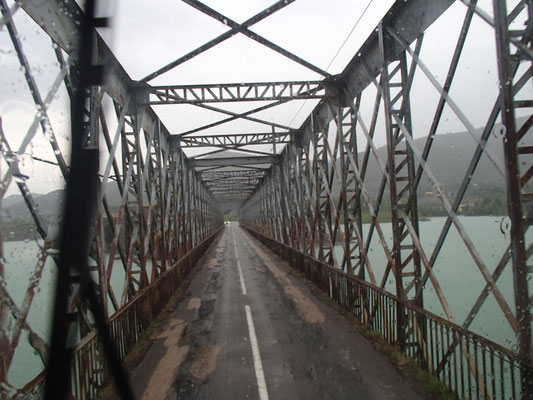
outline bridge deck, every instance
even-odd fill
[[[415,399],[420,397],[393,366],[340,315],[318,299],[301,280],[293,276],[287,266],[234,223],[225,228],[222,236],[206,255],[193,278],[184,298],[170,315],[163,328],[156,333],[151,349],[132,373],[131,380],[138,398],[147,399],[180,398],[252,399],[297,399],[355,398],[368,399]]]

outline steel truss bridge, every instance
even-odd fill
[[[45,389],[48,397],[92,398],[108,377],[114,377],[125,398],[129,394],[120,362],[222,227],[225,211],[239,208],[240,224],[286,259],[357,318],[425,370],[439,378],[461,398],[533,398],[531,323],[532,287],[531,205],[533,98],[533,2],[525,0],[513,1],[495,0],[482,8],[475,0],[460,0],[464,16],[442,79],[434,75],[423,59],[424,49],[439,46],[434,36],[424,40],[425,34],[455,2],[450,0],[396,1],[340,74],[331,74],[256,33],[252,26],[295,2],[282,0],[240,24],[196,0],[182,0],[193,8],[227,25],[224,33],[139,80],[132,80],[101,36],[108,19],[94,16],[94,2],[88,1],[83,12],[74,0],[0,2],[1,23],[20,68],[26,93],[35,102],[34,121],[25,133],[1,129],[0,200],[9,188],[18,187],[42,244],[22,296],[11,285],[0,252],[0,380],[3,399]],[[156,85],[151,81],[236,35],[243,35],[318,75],[316,80],[210,84]],[[483,259],[459,211],[482,158],[505,180],[509,226],[507,248],[494,260]],[[457,102],[454,96],[459,65],[471,47],[465,46],[473,21],[482,21],[496,44],[493,64],[497,70],[499,83],[480,133],[470,121],[465,101]],[[49,159],[33,158],[56,170],[67,182],[61,234],[57,236],[40,211],[22,161],[33,141],[44,138],[51,150]],[[453,115],[476,144],[456,192],[445,191],[431,167],[432,146],[445,115]],[[464,315],[455,311],[435,265],[453,230],[464,245],[481,289]],[[49,46],[57,60],[54,80],[44,89],[33,68],[28,47],[19,32],[21,14],[29,17],[49,38]],[[29,315],[35,304],[45,265],[57,264],[57,285],[50,339],[33,327]],[[179,107],[185,105],[225,115],[223,119],[186,130],[168,129],[158,115],[159,107]],[[420,226],[420,182],[429,181],[435,202],[445,211],[446,220],[431,246],[425,245]],[[516,339],[513,346],[502,346],[471,330],[479,311],[490,301]],[[12,385],[8,376],[17,348],[30,345],[47,368],[24,385]],[[296,100],[316,101],[316,106],[299,127],[261,117],[261,113]],[[66,92],[71,102],[72,133],[69,151],[63,147],[50,110],[56,94]],[[430,111],[418,109],[412,100],[414,88],[421,81],[437,98]],[[248,121],[263,128],[255,130],[211,133],[231,121]],[[414,121],[421,112],[429,115],[430,124],[421,133]],[[424,309],[429,292],[440,307],[438,311]],[[248,104],[248,111],[230,111],[226,103]],[[500,140],[503,159],[486,144]],[[116,207],[109,199],[111,186],[120,193]],[[504,294],[502,276],[511,277],[510,292]],[[385,259],[378,267],[371,253],[380,251]],[[466,102],[475,103],[480,94],[470,91]],[[378,178],[368,172],[372,163],[378,166]],[[111,283],[120,270],[121,286]],[[59,385],[70,377],[70,387]],[[422,136],[424,146],[414,144]],[[377,150],[386,142],[386,152]]]

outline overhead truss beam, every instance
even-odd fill
[[[221,14],[197,0],[181,0],[209,16],[238,31],[253,40],[273,50],[295,62],[325,77],[329,77],[332,75],[327,72],[290,52],[275,44],[254,32],[250,31],[244,24],[240,24]]]
[[[221,185],[213,185],[208,188],[214,193],[218,191],[219,192],[223,192],[221,191],[227,192],[229,193],[249,190],[254,188],[254,184],[240,183],[242,184],[228,185],[227,184]]]
[[[170,70],[183,63],[184,63],[198,55],[239,33],[240,28],[247,28],[257,23],[295,1],[296,0],[279,0],[279,1],[257,14],[240,25],[231,29],[183,56],[177,59],[142,79],[141,82],[147,82]]]
[[[227,166],[250,165],[266,165],[274,163],[278,158],[275,156],[259,156],[255,157],[239,157],[217,158],[194,159],[190,159],[189,162],[192,167],[211,167],[220,166],[218,167]]]
[[[270,144],[274,143],[279,144],[285,144],[290,142],[291,134],[290,132],[286,132],[282,133],[255,133],[239,134],[217,135],[189,136],[182,136],[180,142],[182,147],[196,148],[197,147],[231,147],[233,148],[241,146]]]
[[[213,172],[211,171],[202,173],[201,176],[202,181],[209,185],[210,183],[215,182],[233,181],[257,179],[262,179],[265,174],[263,171],[253,170],[243,170],[239,171],[235,171]]]
[[[214,195],[217,201],[217,203],[238,203],[240,204],[245,200],[252,194],[250,193],[243,193],[241,194],[238,193],[234,194],[224,194]]]
[[[170,104],[186,104],[255,101],[265,101],[307,99],[321,99],[325,94],[325,88],[320,81],[290,81],[286,82],[233,83],[229,84],[194,85],[148,86],[142,87],[139,91],[140,103],[153,105]]]
[[[254,189],[254,187],[240,187],[234,188],[224,187],[220,188],[214,187],[215,188],[211,188],[211,192],[214,196],[223,195],[227,195],[233,197],[241,195],[248,195],[252,193]]]
[[[248,186],[253,185],[255,185],[259,183],[260,179],[255,179],[245,178],[239,179],[233,178],[235,179],[229,179],[220,181],[209,181],[205,182],[208,188],[209,187],[214,187],[212,186],[221,187],[240,187],[244,185]]]

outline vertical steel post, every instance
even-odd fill
[[[531,303],[529,295],[528,278],[532,276],[530,272],[532,267],[527,253],[526,232],[532,222],[530,202],[533,196],[527,185],[531,178],[532,167],[524,173],[520,169],[520,156],[532,153],[531,147],[522,146],[520,142],[525,135],[531,135],[530,130],[527,126],[523,129],[517,125],[516,116],[516,109],[527,105],[532,101],[521,103],[515,96],[514,79],[517,68],[516,63],[521,61],[531,66],[531,59],[524,55],[519,48],[513,54],[511,50],[511,34],[509,25],[512,21],[508,19],[506,0],[494,0],[494,18],[500,86],[501,115],[504,132],[504,154],[505,158],[508,207],[509,216],[512,222],[510,235],[511,241],[513,277],[516,312],[519,328],[517,336],[521,367],[522,398],[527,399],[533,398],[532,345],[531,332]],[[522,40],[523,45],[528,47],[531,52],[531,31]],[[531,22],[533,5],[528,1],[527,6],[528,16]]]
[[[396,293],[399,298],[405,298],[403,288],[403,283],[401,269],[402,262],[401,257],[401,229],[400,225],[401,221],[398,216],[397,193],[395,174],[396,170],[394,148],[395,150],[395,139],[393,129],[391,122],[392,116],[390,116],[391,108],[389,94],[389,75],[386,57],[385,38],[385,31],[382,23],[380,23],[378,32],[379,34],[379,43],[382,73],[381,77],[383,92],[382,94],[386,116],[385,121],[389,182],[389,186],[393,247],[392,251],[393,263],[393,267],[396,285]],[[406,344],[406,322],[404,306],[401,302],[397,302],[397,341],[399,346],[403,350]]]
[[[339,157],[340,181],[340,196],[339,201],[342,205],[341,207],[343,220],[345,248],[344,261],[343,263],[348,274],[354,274],[351,254],[350,250],[351,246],[350,240],[351,236],[350,218],[348,206],[347,185],[347,169],[345,151],[344,147],[345,143],[343,128],[343,111],[341,105],[337,104],[335,108],[336,113],[335,114],[337,141],[339,148]],[[340,102],[339,98],[336,102]]]
[[[392,41],[381,23],[379,29],[380,53],[382,65],[381,88],[384,105],[387,142],[388,177],[393,237],[393,269],[395,277],[397,295],[401,298],[409,300],[403,278],[409,278],[413,280],[417,289],[420,284],[421,270],[420,259],[415,247],[405,229],[405,219],[408,219],[418,238],[418,217],[414,162],[412,151],[399,127],[400,122],[411,133],[410,103],[409,98],[410,83],[405,52],[400,53],[399,60],[395,62],[391,61],[392,47]],[[398,340],[401,347],[405,346],[406,334],[405,316],[403,306],[399,306],[398,315]],[[422,297],[418,297],[418,305],[422,305]]]
[[[308,233],[306,229],[306,220],[308,215],[306,205],[306,194],[304,190],[304,186],[303,181],[305,172],[304,171],[305,168],[303,158],[303,149],[298,145],[297,152],[297,166],[296,183],[298,190],[299,195],[299,199],[298,206],[300,210],[300,214],[298,220],[298,227],[300,234],[300,251],[306,254],[311,254],[309,250]]]

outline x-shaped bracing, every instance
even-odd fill
[[[241,33],[286,57],[325,77],[330,77],[331,75],[325,71],[277,45],[273,43],[261,36],[249,30],[248,28],[295,1],[296,0],[281,0],[252,17],[241,24],[236,22],[196,0],[181,0],[200,11],[229,26],[231,29],[223,34],[181,57],[143,78],[140,82],[148,82],[178,66],[235,35]]]

